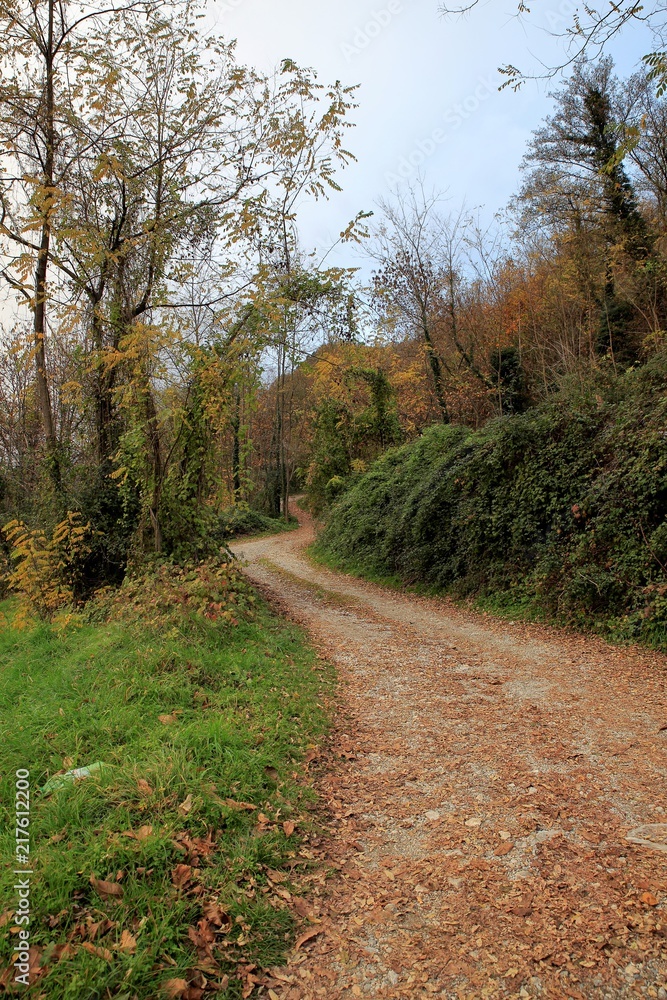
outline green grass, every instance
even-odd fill
[[[42,950],[47,970],[30,992],[54,1000],[95,1000],[109,997],[142,1000],[159,996],[161,984],[177,978],[196,984],[196,970],[203,962],[187,932],[197,926],[207,904],[217,903],[225,915],[212,952],[219,970],[211,966],[204,974],[212,982],[231,981],[216,996],[241,997],[242,983],[234,974],[242,960],[263,968],[282,963],[294,929],[290,909],[270,884],[267,871],[308,863],[298,854],[300,829],[307,828],[313,794],[298,776],[303,753],[321,738],[327,727],[326,701],[333,682],[331,670],[317,658],[298,629],[281,621],[260,604],[253,619],[233,627],[203,620],[196,628],[152,630],[119,622],[85,623],[62,636],[45,624],[21,633],[6,625],[0,630],[0,720],[2,883],[3,911],[14,910],[14,774],[21,767],[31,771],[32,944]],[[40,790],[51,775],[96,761],[106,763],[101,774],[47,795]],[[15,939],[10,918],[0,930],[3,968],[12,962]],[[90,877],[121,885],[123,897],[110,897],[95,890]],[[191,866],[190,880],[180,889],[172,881],[178,864]],[[118,948],[124,930],[137,942],[133,954]],[[254,810],[234,808],[224,800],[253,804]],[[287,819],[298,827],[289,837],[282,825]],[[8,601],[1,607],[10,618],[15,608]],[[101,924],[94,936],[90,924]]]
[[[306,554],[313,563],[323,566],[335,572],[342,572],[354,577],[368,581],[400,592],[417,594],[425,596],[438,596],[444,592],[432,586],[419,583],[408,583],[395,574],[384,573],[376,569],[366,566],[363,562],[328,551],[316,541],[307,548]]]
[[[518,621],[572,628],[572,622],[563,616],[548,613],[535,596],[518,586],[509,590],[495,591],[461,597],[455,585],[448,588],[420,583],[407,583],[398,576],[384,573],[368,567],[363,563],[326,550],[315,542],[306,551],[309,558],[315,564],[407,594],[415,594],[419,596],[448,598],[463,608],[471,608],[499,619],[514,622]],[[578,631],[604,635],[612,643],[623,646],[636,643],[635,635],[629,635],[624,621],[611,622],[607,619],[597,630],[590,621],[578,622]],[[644,644],[664,651],[667,645],[665,635],[663,631],[653,638],[644,639]]]

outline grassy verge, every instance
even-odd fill
[[[15,943],[14,776],[19,767],[31,771],[31,962],[36,982],[29,993],[52,1000],[148,1000],[162,995],[197,1000],[203,996],[241,997],[264,968],[281,963],[291,940],[293,920],[289,903],[292,872],[307,861],[299,855],[300,830],[306,826],[311,794],[299,778],[300,762],[327,727],[326,697],[332,683],[331,672],[308,647],[301,633],[259,605],[251,618],[234,625],[206,618],[161,628],[118,620],[83,623],[61,635],[45,624],[18,633],[6,624],[0,630],[0,753],[2,785],[2,984],[11,989]],[[41,789],[52,775],[99,761],[105,765],[99,774],[47,794]],[[9,619],[15,611],[10,601],[1,606]]]
[[[552,625],[572,629],[572,623],[567,617],[548,613],[535,596],[519,588],[473,595],[461,596],[455,586],[444,588],[418,583],[408,583],[395,575],[385,574],[366,566],[361,562],[329,552],[316,542],[308,548],[307,554],[314,563],[400,592],[422,596],[447,598],[464,608],[471,608],[499,619],[516,622],[520,621]],[[589,621],[578,622],[578,631],[602,634],[608,641],[621,645],[631,645],[637,641],[634,637],[628,635],[623,620],[616,623],[607,620],[597,627]],[[659,634],[653,642],[649,640],[645,644],[664,651],[667,646],[665,639]]]
[[[362,562],[330,552],[316,541],[306,551],[307,556],[315,563],[336,572],[342,572],[354,577],[372,582],[401,592],[418,594],[426,596],[437,596],[443,593],[436,588],[418,583],[408,583],[395,574],[384,573],[375,569],[365,566]]]

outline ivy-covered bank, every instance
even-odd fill
[[[388,452],[352,485],[332,510],[315,550],[321,557],[351,571],[446,589],[460,596],[477,595],[489,607],[532,616],[541,616],[667,647],[667,357],[664,353],[643,368],[569,387],[526,414],[496,419],[478,432],[455,426],[434,426],[416,442]]]

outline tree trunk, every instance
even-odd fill
[[[285,470],[284,465],[284,384],[285,352],[284,345],[280,344],[278,350],[278,371],[276,391],[276,450],[275,454],[277,475],[276,490],[278,503],[277,508],[278,517],[284,511],[283,506],[285,494],[284,483]]]
[[[436,398],[441,414],[442,422],[446,424],[450,423],[450,419],[446,400],[444,392],[444,385],[440,358],[433,344],[428,327],[428,325],[425,321],[422,326],[424,339],[426,346],[427,353],[433,377]]]
[[[50,464],[51,475],[57,488],[61,485],[57,440],[48,380],[46,356],[46,304],[48,271],[51,235],[51,218],[52,204],[55,191],[54,175],[55,171],[55,109],[53,52],[54,46],[54,0],[49,0],[49,21],[45,53],[45,91],[43,132],[45,144],[44,169],[42,180],[42,220],[40,244],[35,270],[33,322],[37,396]]]
[[[98,356],[96,365],[93,389],[95,406],[96,438],[96,447],[99,465],[103,466],[110,462],[118,444],[117,437],[114,426],[115,420],[115,409],[113,399],[113,392],[115,379],[113,369],[105,370],[102,359],[104,347],[103,329],[101,319],[98,313],[98,301],[94,305],[92,324],[92,334],[94,346]]]
[[[241,472],[240,449],[240,389],[237,382],[234,388],[234,409],[231,423],[233,436],[232,464],[234,499],[236,501],[239,499],[241,491]]]
[[[143,395],[145,430],[147,442],[147,455],[151,472],[152,489],[151,502],[149,513],[153,530],[153,544],[155,553],[161,553],[163,546],[163,535],[160,520],[161,496],[164,472],[162,458],[162,451],[159,432],[157,412],[150,384],[148,373],[144,373]]]

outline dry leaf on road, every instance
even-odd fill
[[[308,941],[314,938],[323,932],[323,928],[319,926],[317,927],[312,927],[305,931],[297,937],[295,944],[295,950],[297,951]]]

